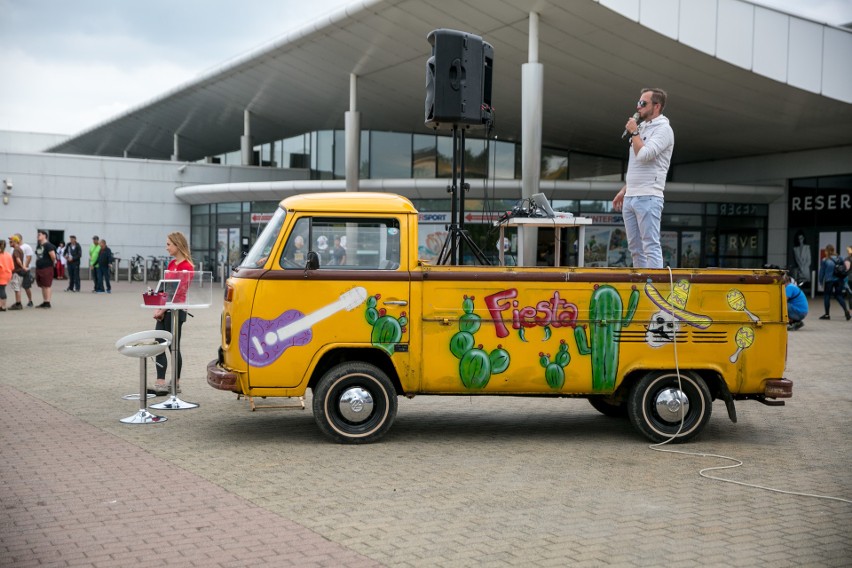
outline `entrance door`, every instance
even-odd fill
[[[226,265],[226,273],[229,273],[231,269],[239,264],[241,257],[241,247],[240,234],[241,232],[239,227],[219,227],[217,239],[217,272],[220,272],[223,265]]]

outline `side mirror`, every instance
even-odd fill
[[[320,259],[318,253],[314,251],[308,251],[307,258],[305,270],[315,270],[319,269],[320,265]]]

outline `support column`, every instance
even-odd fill
[[[240,139],[241,145],[241,161],[242,165],[255,165],[253,162],[253,146],[251,134],[251,114],[249,110],[244,110],[244,132]]]
[[[539,191],[540,185],[543,107],[543,66],[538,61],[539,27],[539,18],[537,13],[531,12],[529,16],[529,42],[528,51],[529,63],[522,64],[522,198],[527,199]],[[537,227],[519,227],[519,247],[522,251],[524,265],[532,266],[536,265],[537,239]]]
[[[357,110],[357,76],[354,74],[350,74],[350,110],[345,113],[345,178],[347,191],[359,191],[360,164],[360,114]]]
[[[171,157],[171,161],[179,161],[179,134],[175,133],[173,136],[173,153]]]

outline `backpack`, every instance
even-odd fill
[[[843,258],[838,256],[833,259],[834,265],[834,275],[836,279],[843,279],[847,277],[848,271],[846,267],[845,262]]]

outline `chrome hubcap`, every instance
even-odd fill
[[[353,387],[344,391],[340,397],[339,402],[339,410],[341,415],[345,420],[355,423],[362,422],[368,419],[372,413],[374,405],[373,399],[370,393],[366,390],[360,387]]]
[[[689,400],[683,392],[675,388],[668,388],[659,392],[656,398],[655,403],[656,412],[661,419],[670,423],[679,423],[689,410]]]

